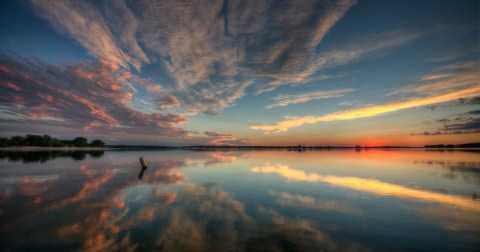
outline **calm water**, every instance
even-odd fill
[[[480,152],[455,151],[451,152],[416,150],[347,150],[298,152],[294,151],[152,151],[58,152],[0,152],[0,251],[64,251],[77,250],[100,251],[300,251],[480,251]],[[138,161],[141,155],[150,167],[142,171]]]

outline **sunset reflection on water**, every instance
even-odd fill
[[[318,251],[419,250],[474,251],[480,246],[480,169],[480,152],[454,151],[447,152],[416,150],[388,150],[374,149],[357,151],[350,149],[296,152],[279,150],[243,151],[107,151],[101,154],[31,153],[0,152],[0,226],[1,250],[19,251],[32,250],[91,250],[238,251]],[[141,169],[137,159],[144,156],[149,165],[139,180]]]

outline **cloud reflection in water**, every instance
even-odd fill
[[[353,162],[360,164],[374,162],[373,151],[359,153],[342,151],[320,152],[244,151],[201,152],[189,151],[154,151],[142,153],[150,165],[139,181],[138,152],[107,152],[100,158],[87,158],[79,162],[61,155],[47,163],[1,162],[0,178],[0,237],[7,242],[0,244],[0,250],[31,250],[38,247],[45,250],[132,251],[137,250],[188,251],[322,251],[356,251],[385,250],[385,240],[406,250],[411,240],[443,232],[443,236],[465,234],[462,238],[474,242],[479,241],[474,237],[479,231],[479,202],[465,197],[430,191],[384,182],[387,178],[365,179],[350,169],[347,174],[329,167],[346,167]],[[336,190],[340,187],[387,197],[353,199],[347,190]],[[416,224],[415,228],[426,232],[408,233],[409,224],[395,222],[397,217],[407,215]],[[387,160],[375,159],[380,164],[398,163],[404,152],[393,151]],[[307,166],[301,164],[314,164],[322,167],[314,171],[290,168]],[[397,240],[388,239],[398,231],[405,232],[407,237]],[[278,176],[298,183],[282,183],[271,179]],[[360,169],[368,176],[374,176],[378,170]],[[321,183],[334,186],[332,190],[321,190]],[[277,165],[260,165],[269,160],[278,161]],[[405,159],[402,164],[422,166]],[[408,153],[407,157],[424,160],[415,154]],[[447,153],[448,157],[459,157],[457,153]],[[423,166],[423,173],[432,171],[429,167]],[[393,205],[382,205],[386,199]],[[323,176],[326,172],[336,175]],[[396,178],[403,178],[394,172]]]
[[[266,164],[265,166],[257,167],[253,167],[251,170],[256,173],[274,173],[293,181],[316,182],[321,182],[330,184],[335,186],[339,186],[351,189],[373,193],[380,195],[411,199],[443,204],[480,212],[480,202],[462,197],[410,188],[399,185],[387,183],[374,179],[367,179],[354,177],[325,176],[315,173],[306,173],[305,171],[291,168],[287,165],[278,164],[274,165]]]

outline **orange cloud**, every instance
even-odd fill
[[[370,117],[405,109],[422,106],[446,102],[462,98],[474,97],[480,93],[480,85],[475,86],[452,92],[426,97],[391,103],[344,111],[330,114],[323,116],[317,116],[297,117],[285,120],[280,122],[275,125],[263,125],[251,126],[252,129],[259,130],[279,132],[285,132],[292,128],[300,127],[305,124],[342,120],[349,120],[361,118]]]
[[[355,177],[325,176],[314,173],[306,173],[305,171],[291,168],[287,165],[280,165],[282,164],[272,165],[268,164],[261,167],[253,167],[251,171],[257,173],[275,173],[288,179],[292,180],[310,182],[322,182],[355,190],[368,192],[380,195],[411,199],[437,203],[453,206],[469,210],[480,212],[480,202],[458,196],[450,195],[405,187],[400,185],[392,184],[373,179],[367,179]]]
[[[143,79],[119,69],[117,65],[103,61],[85,61],[73,64],[53,65],[39,61],[32,62],[26,59],[0,56],[0,73],[6,81],[0,81],[1,100],[5,110],[10,110],[10,117],[18,120],[36,122],[33,124],[24,123],[29,127],[37,127],[41,125],[52,130],[52,127],[59,127],[65,130],[75,129],[94,132],[98,134],[129,133],[152,136],[185,136],[189,133],[181,129],[176,125],[189,121],[181,115],[168,113],[164,114],[150,113],[136,109],[131,103],[137,91],[134,86],[146,84],[138,81]],[[167,101],[169,106],[178,106],[180,102],[173,97]],[[19,123],[11,121],[12,126]]]
[[[156,106],[160,109],[164,109],[168,107],[176,107],[181,105],[180,101],[174,96],[169,95],[167,96],[166,96],[155,99],[155,101],[159,102]]]

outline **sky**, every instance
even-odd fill
[[[0,135],[48,134],[64,140],[83,135],[89,139],[102,139],[108,144],[134,144],[179,146],[205,144],[214,145],[304,145],[361,146],[398,145],[418,146],[443,143],[457,144],[480,141],[480,35],[479,2],[462,0],[406,1],[347,0],[249,1],[165,1],[145,0],[91,1],[8,0],[0,2]]]

